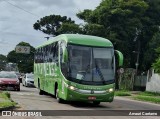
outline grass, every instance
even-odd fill
[[[145,91],[146,92],[141,92],[137,95],[146,96],[160,96],[160,93],[149,92]]]
[[[4,101],[6,102],[0,102],[0,111],[2,107],[3,108],[12,107],[16,105],[16,103],[14,102],[8,101]]]
[[[6,99],[10,99],[10,93],[6,92],[0,92],[0,98]]]
[[[137,95],[133,97],[133,99],[140,100],[140,101],[144,101],[156,103],[160,104],[160,97],[159,96],[155,97],[156,96],[145,96],[141,95]]]
[[[115,96],[131,96],[130,92],[123,90],[119,90],[121,91],[115,91]]]
[[[6,92],[0,92],[0,111],[2,108],[11,107],[12,107],[16,105],[16,103],[12,101],[10,97],[10,93]]]
[[[160,93],[149,92],[145,91],[146,92],[140,92],[136,94],[132,94],[130,91],[122,90],[118,90],[120,91],[115,91],[115,96],[129,96],[133,99],[143,101],[155,103],[160,104]]]

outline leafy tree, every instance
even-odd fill
[[[153,62],[150,62],[154,64],[152,65],[156,72],[160,73],[160,31],[156,33],[155,34],[150,42],[149,46],[150,48],[147,53],[148,58]]]
[[[105,32],[102,33],[97,31],[89,33],[95,35],[104,37],[110,39],[114,45],[116,49],[118,49],[123,52],[125,59],[125,63],[126,67],[135,67],[135,63],[137,58],[137,54],[134,54],[133,51],[137,51],[137,49],[139,49],[140,55],[140,64],[141,64],[139,68],[142,70],[148,69],[151,65],[151,60],[147,61],[145,56],[146,52],[149,47],[149,43],[151,40],[153,36],[158,30],[159,24],[160,26],[160,21],[158,20],[160,16],[160,3],[156,0],[144,0],[146,1],[140,0],[102,0],[102,1],[98,7],[94,10],[89,10],[87,9],[78,13],[77,15],[80,19],[84,20],[87,24],[85,26],[86,28],[89,23],[92,26],[91,24],[96,24],[101,26],[103,27]],[[148,65],[145,64],[150,64]]]
[[[7,57],[4,55],[0,54],[0,70],[4,70],[6,62],[7,62]]]
[[[157,53],[155,49],[158,49],[156,48],[160,47],[160,26],[159,28],[160,24],[160,19],[159,21],[160,15],[160,1],[158,0],[145,0],[146,2],[149,6],[149,7],[146,12],[145,15],[146,17],[147,15],[145,22],[144,30],[143,34],[145,40],[146,38],[147,42],[146,43],[145,42],[146,46],[143,50],[144,55],[142,60],[143,60],[141,64],[143,64],[143,69],[149,69],[151,66],[153,62],[155,62],[156,57],[157,59]]]
[[[83,28],[83,32],[84,34],[98,36],[103,37],[106,31],[105,30],[104,26],[103,25],[95,24],[86,24]]]
[[[6,61],[7,59],[5,55],[0,54],[0,61]]]
[[[152,65],[156,72],[159,73],[160,73],[160,47],[156,49],[156,51],[159,55],[158,58],[157,58],[155,63],[152,64],[154,65]]]
[[[51,16],[46,16],[37,21],[33,26],[35,30],[39,30],[49,35],[54,35],[56,36],[62,33],[75,33],[80,32],[80,30],[79,26],[75,24],[73,20],[70,19],[72,18],[66,18],[68,17],[64,16],[63,17],[59,15],[49,15]]]
[[[14,50],[8,53],[7,58],[9,62],[16,63],[18,64],[19,71],[22,72],[26,73],[29,72],[33,72],[34,55],[35,48],[28,43],[24,42],[20,42],[20,43],[16,45],[18,46],[29,46],[30,48],[30,52],[31,50],[30,54],[16,53]]]
[[[160,52],[160,50],[157,49],[160,47],[160,31],[157,31],[159,32],[155,33],[153,37],[148,44],[148,50],[146,50],[146,52],[144,56],[145,59],[144,62],[143,62],[146,67],[150,67],[153,62],[155,62],[155,61],[159,55],[158,55]]]
[[[71,34],[78,33],[82,33],[82,30],[79,26],[79,25],[72,23],[63,23],[59,29],[57,30],[58,34],[65,34],[66,33]]]

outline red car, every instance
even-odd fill
[[[14,72],[7,72],[3,71],[1,72],[0,73],[0,90],[14,90],[12,89],[19,91],[20,91],[20,83],[17,76]]]

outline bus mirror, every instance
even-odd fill
[[[118,58],[118,65],[119,67],[123,65],[123,55],[120,51],[116,50],[115,49],[115,54],[117,54]]]

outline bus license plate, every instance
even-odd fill
[[[88,100],[96,100],[96,97],[95,96],[92,96],[88,97]]]

